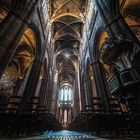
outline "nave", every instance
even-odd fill
[[[42,139],[100,139],[107,136],[108,138],[117,137],[131,138],[140,136],[140,12],[138,12],[140,8],[140,0],[49,0],[0,0],[0,138],[13,140],[13,138],[26,140],[24,138],[41,140]],[[67,135],[66,131],[61,131],[65,129],[73,132]],[[92,136],[86,134],[83,132],[92,132]]]

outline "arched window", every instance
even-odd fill
[[[64,102],[73,101],[73,91],[72,87],[68,86],[64,86],[60,88],[59,92],[59,96],[57,97],[59,97],[59,101]]]

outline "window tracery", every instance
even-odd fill
[[[58,107],[62,106],[61,107],[64,105],[68,105],[73,106],[73,91],[72,87],[66,85],[62,87],[61,87],[59,91],[58,100]]]

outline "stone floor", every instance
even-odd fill
[[[63,136],[59,136],[55,137],[49,137],[51,138],[43,137],[35,137],[24,139],[26,138],[20,139],[15,139],[18,140],[140,140],[140,139],[134,138],[102,138],[91,136],[93,137],[83,137],[69,136],[61,137]]]
[[[54,132],[45,132],[42,136],[38,136],[25,138],[0,138],[0,140],[140,140],[140,138],[126,138],[128,137],[124,138],[102,138],[94,136],[88,135],[86,134],[88,133],[81,133],[69,131],[64,130],[66,131]]]

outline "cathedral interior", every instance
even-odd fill
[[[9,138],[13,139],[54,140],[79,140],[98,139],[106,137],[110,140],[117,137],[117,140],[131,138],[140,139],[140,12],[138,12],[140,8],[140,0],[0,0],[0,139],[4,140]]]

